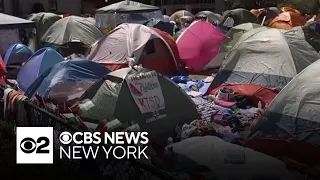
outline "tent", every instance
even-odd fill
[[[247,145],[257,150],[278,156],[291,155],[291,158],[300,162],[310,164],[314,166],[319,164],[320,157],[319,153],[320,147],[320,136],[319,132],[320,126],[320,101],[319,86],[320,82],[319,75],[320,61],[318,60],[306,68],[284,87],[267,109],[255,128],[248,137]],[[292,153],[285,154],[288,149],[292,149]],[[269,144],[268,149],[262,144]]]
[[[1,13],[0,14],[0,29],[11,29],[28,28],[32,28],[36,26],[36,23],[32,21],[27,20],[13,16]]]
[[[239,25],[245,23],[255,23],[259,24],[259,22],[256,16],[249,11],[245,9],[239,8],[238,9],[228,10],[223,13],[222,19],[220,23],[221,26],[223,26],[227,20],[228,18],[232,18],[234,21],[234,26]]]
[[[96,25],[91,23],[93,22],[91,21],[86,18],[75,16],[68,16],[57,21],[47,29],[46,33],[42,37],[41,41],[47,45],[63,46],[69,44],[67,43],[75,42],[79,42],[83,44],[88,47],[89,47],[101,38],[103,37],[103,34]]]
[[[256,84],[271,88],[275,88],[280,90],[296,75],[309,65],[318,59],[319,59],[319,54],[306,42],[302,32],[297,30],[295,31],[283,31],[263,27],[259,28],[256,28],[245,33],[239,38],[239,40],[226,55],[226,59],[223,64],[217,75],[211,84],[209,91],[222,84]]]
[[[163,20],[163,16],[161,11],[159,7],[154,6],[133,1],[125,0],[126,1],[121,1],[107,6],[96,10],[96,23],[100,29],[102,29],[105,34],[106,34],[116,27],[120,24],[125,23],[135,23],[142,24],[152,18]]]
[[[33,52],[26,46],[22,44],[12,44],[6,52],[4,58],[4,63],[8,71],[8,73],[6,76],[6,78],[11,79],[16,79],[19,71],[22,66],[22,64],[26,62],[33,54]]]
[[[129,1],[129,3],[126,2],[128,1],[121,1],[110,5],[96,10],[96,13],[125,13],[144,12],[150,12],[159,10],[159,8],[155,6],[145,4],[138,2],[133,1]]]
[[[182,17],[190,17],[194,18],[194,15],[188,11],[184,10],[180,10],[174,13],[170,16],[170,21],[172,21],[179,22]]]
[[[166,22],[159,20],[152,18],[154,19],[151,19],[144,23],[143,25],[150,27],[153,27],[165,32],[171,35],[171,36],[173,35],[174,25],[172,23],[168,22]]]
[[[206,136],[202,137],[192,137],[172,145],[173,152],[172,159],[170,159],[170,171],[177,172],[186,171],[199,176],[192,178],[193,179],[229,180],[233,179],[242,180],[281,180],[298,179],[296,173],[289,170],[286,166],[286,164],[275,158],[253,150],[252,149],[229,143],[224,141],[218,137],[214,136]]]
[[[128,66],[129,58],[134,57],[137,64],[142,64],[146,68],[152,69],[165,74],[179,71],[179,57],[177,53],[177,47],[172,37],[168,34],[159,30],[150,28],[143,25],[126,23],[121,25],[103,37],[98,43],[93,46],[89,55],[88,54],[88,59],[106,65],[110,70],[114,70]]]
[[[26,96],[30,98],[34,96],[37,93],[44,98],[49,98],[53,101],[60,103],[69,102],[76,99],[81,97],[83,93],[97,81],[104,76],[110,72],[110,70],[101,65],[85,59],[76,59],[69,61],[63,61],[54,65],[43,73],[30,85],[25,93]]]
[[[17,80],[18,84],[18,88],[22,91],[25,92],[32,83],[43,73],[54,65],[62,61],[64,61],[64,58],[57,52],[54,49],[50,48],[43,48],[34,53],[29,59],[22,67],[18,74]]]
[[[219,53],[224,53],[224,54],[230,51],[234,45],[238,42],[242,35],[247,32],[257,28],[261,28],[264,26],[258,25],[260,24],[249,23],[245,23],[233,27],[227,32],[226,36],[227,36],[222,43],[221,46]],[[267,27],[265,27],[263,28],[267,29]]]
[[[179,36],[177,40],[176,40],[181,60],[185,63],[187,67],[191,69],[195,72],[200,72],[207,69],[220,67],[221,63],[215,60],[215,58],[218,53],[221,43],[225,39],[225,35],[218,30],[211,24],[203,20],[199,20],[194,22]]]
[[[319,53],[320,51],[320,36],[319,32],[315,31],[317,30],[312,28],[313,27],[308,26],[305,26],[301,27],[297,27],[292,29],[297,29],[301,28],[303,30],[304,34],[304,36],[307,42]]]
[[[48,29],[52,25],[57,21],[61,19],[61,16],[58,15],[53,13],[42,12],[40,13],[33,14],[28,18],[30,21],[34,21],[37,25],[36,28],[34,28],[30,34],[29,45],[28,43],[29,48],[33,50],[34,51],[38,50],[42,45],[40,44],[40,40]]]
[[[140,67],[135,70],[130,68],[124,68],[110,73],[90,88],[84,95],[79,105],[80,109],[79,114],[81,117],[90,118],[90,122],[98,124],[105,119],[110,120],[117,118],[120,122],[124,123],[133,121],[139,125],[142,131],[148,131],[150,138],[161,138],[173,136],[172,132],[177,124],[183,123],[189,121],[199,118],[199,115],[193,102],[176,84],[167,78],[152,71]],[[146,91],[142,82],[151,83],[154,87]],[[131,81],[139,77],[150,77],[139,81]],[[142,103],[143,104],[137,103],[137,101]]]
[[[214,13],[210,11],[203,11],[199,12],[194,16],[198,19],[203,18],[207,20],[207,21],[216,25],[218,25],[222,19],[222,16],[220,14]]]

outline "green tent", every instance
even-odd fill
[[[251,30],[258,28],[264,28],[266,29],[268,27],[264,27],[258,24],[250,23],[245,23],[240,25],[239,25],[232,28],[228,31],[226,35],[227,37],[223,42],[221,45],[220,49],[220,53],[224,53],[229,52],[232,48],[239,40],[243,34]]]
[[[154,72],[143,68],[140,68],[136,70],[129,68],[124,68],[110,73],[90,88],[84,95],[80,104],[79,105],[80,109],[79,116],[86,118],[92,123],[99,124],[106,119],[108,120],[117,119],[124,124],[133,121],[139,125],[142,131],[148,131],[150,137],[155,139],[173,136],[173,132],[176,125],[185,122],[194,120],[199,118],[199,115],[196,109],[196,106],[186,93],[184,92],[173,82],[164,76],[160,75],[156,75],[162,91],[164,108],[158,109],[158,116],[151,112],[142,113],[134,100],[132,93],[138,94],[139,97],[144,97],[144,95],[137,84],[132,87],[132,83],[129,88],[126,77],[137,75],[141,75],[141,73]],[[155,117],[158,120],[148,121]]]
[[[51,26],[49,28],[43,36],[41,40],[41,41],[47,45],[62,46],[72,42],[79,42],[89,47],[101,38],[103,37],[103,34],[98,27],[94,24],[92,24],[92,21],[87,18],[80,17],[76,16],[70,16],[65,18],[64,18],[57,21]]]
[[[222,18],[220,25],[221,26],[223,26],[225,22],[226,22],[228,17],[232,18],[234,21],[234,26],[239,25],[245,23],[254,23],[259,24],[259,22],[256,16],[254,15],[249,11],[245,9],[239,8],[238,9],[230,10],[224,12]]]
[[[107,13],[135,13],[140,12],[138,13],[145,12],[149,12],[161,10],[158,7],[141,3],[133,1],[120,1],[120,2],[109,5],[96,10],[97,15],[98,14]]]
[[[28,18],[28,20],[36,22],[36,28],[34,28],[30,34],[29,45],[28,45],[31,50],[35,52],[37,50],[41,48],[40,41],[41,38],[49,28],[52,25],[57,21],[61,19],[62,17],[58,15],[53,13],[48,13],[43,12],[39,13],[33,14]]]

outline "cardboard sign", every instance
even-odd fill
[[[165,109],[165,103],[161,87],[159,82],[157,73],[155,71],[151,71],[149,72],[130,75],[126,76],[126,81],[132,96],[135,102],[140,110],[142,114],[149,113],[159,114],[158,113],[158,111],[161,110]]]

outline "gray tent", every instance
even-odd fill
[[[96,13],[126,13],[143,12],[149,12],[161,10],[158,7],[141,3],[133,1],[120,1],[120,2],[112,4],[96,10]]]
[[[319,77],[320,61],[318,60],[309,66],[292,80],[276,97],[270,105],[264,115],[267,120],[260,120],[258,124],[249,137],[249,140],[263,138],[285,139],[314,144],[318,146],[320,145],[320,100],[319,87],[320,81]]]
[[[6,14],[0,13],[0,29],[10,29],[27,28],[32,28],[36,26],[36,23],[32,21],[27,20],[13,16],[11,16]]]
[[[35,52],[37,50],[41,48],[40,41],[40,40],[45,33],[49,28],[52,25],[57,21],[61,19],[62,17],[58,15],[53,13],[48,13],[42,12],[40,13],[32,14],[31,17],[28,18],[28,20],[36,22],[37,25],[30,34],[29,45],[28,45],[31,50]]]
[[[51,26],[50,27],[43,36],[41,40],[41,42],[46,44],[47,45],[51,45],[62,46],[72,42],[79,42],[89,47],[101,38],[103,37],[103,34],[99,28],[89,20],[86,18],[75,16],[71,16],[64,18],[57,21]]]
[[[149,72],[151,71],[143,68],[136,70],[129,68],[125,68],[110,73],[100,81],[94,85],[85,93],[79,106],[80,110],[79,115],[85,118],[89,118],[91,123],[101,124],[99,123],[106,119],[110,120],[116,118],[122,123],[134,121],[139,124],[141,130],[149,132],[150,137],[155,139],[173,136],[174,129],[177,124],[198,119],[199,115],[196,109],[196,106],[190,98],[173,82],[167,78],[161,75],[158,75],[158,80],[161,87],[164,99],[165,109],[159,110],[159,114],[162,118],[151,122],[147,122],[147,119],[154,117],[154,113],[148,113],[142,114],[139,109],[134,100],[125,79],[129,75],[136,75],[140,72]]]

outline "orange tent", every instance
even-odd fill
[[[282,29],[286,29],[287,30],[297,26],[303,26],[305,23],[302,15],[301,12],[295,9],[288,7],[283,7],[280,9],[284,12],[280,14],[271,21],[268,26],[274,28]]]

